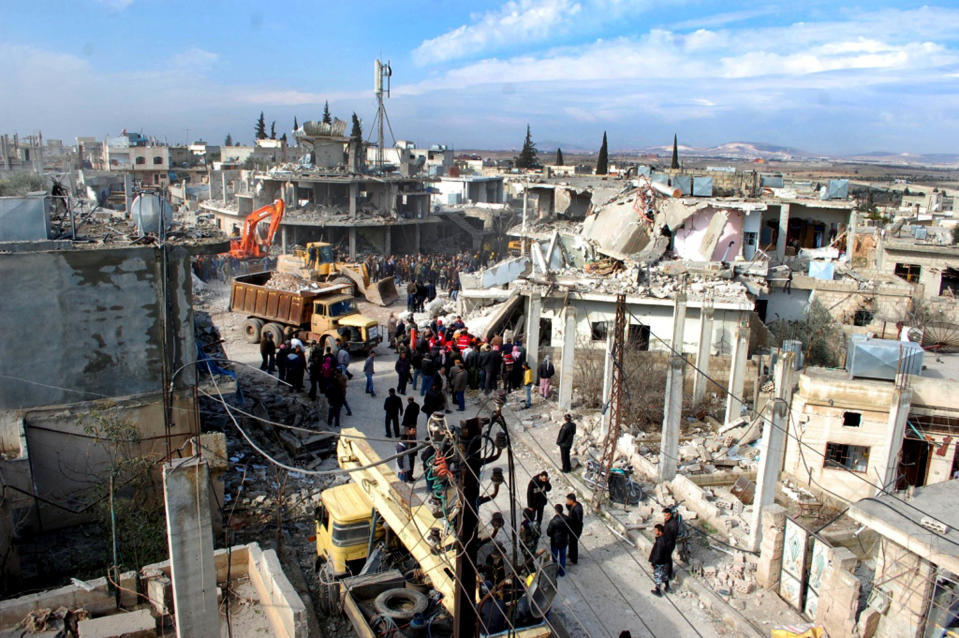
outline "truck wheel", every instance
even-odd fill
[[[321,612],[327,616],[332,616],[339,615],[341,611],[340,592],[339,584],[335,578],[329,562],[325,562],[317,571],[317,576],[319,585],[318,594],[318,600]]]
[[[258,343],[260,340],[264,322],[260,319],[253,317],[249,317],[243,323],[243,330],[248,342],[251,343]]]
[[[426,596],[420,592],[404,588],[394,588],[385,591],[378,595],[373,603],[377,612],[394,620],[409,620],[415,615],[423,612],[429,603]]]
[[[284,342],[285,338],[284,333],[283,326],[271,322],[262,327],[262,331],[264,335],[268,333],[272,335],[274,343],[277,347]]]

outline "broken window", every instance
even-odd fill
[[[867,472],[869,453],[870,448],[867,446],[859,446],[827,442],[826,451],[823,467],[828,468],[840,468],[858,472]]]
[[[859,427],[861,424],[861,414],[856,412],[847,411],[843,413],[843,426],[848,427]]]
[[[959,269],[947,267],[942,273],[941,276],[939,295],[949,294],[953,296],[959,296]]]
[[[590,323],[591,329],[591,341],[601,341],[605,342],[607,340],[608,332],[608,322],[604,321]]]
[[[905,264],[897,263],[895,266],[894,274],[910,283],[918,283],[920,275],[921,269],[920,265],[910,264]]]
[[[868,326],[874,320],[874,312],[868,309],[859,309],[854,313],[853,322],[854,326]]]
[[[629,347],[642,351],[649,351],[650,330],[648,326],[640,324],[629,324],[627,338]]]

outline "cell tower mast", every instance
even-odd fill
[[[376,155],[376,168],[382,170],[384,162],[384,147],[385,143],[384,132],[384,122],[389,128],[392,136],[392,131],[385,108],[384,95],[388,98],[390,94],[390,86],[392,71],[389,62],[384,63],[378,59],[374,62],[374,81],[375,91],[378,107],[376,118],[377,124],[378,141]]]

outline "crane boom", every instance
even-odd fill
[[[283,199],[276,199],[275,201],[252,212],[245,219],[240,239],[231,241],[230,255],[239,259],[250,258],[260,258],[267,254],[283,217],[285,206]],[[258,242],[256,238],[256,230],[259,224],[267,218],[270,218],[270,224],[266,236],[262,242]]]
[[[442,541],[439,546],[445,548],[456,542],[454,530],[447,530],[433,515],[431,509],[412,493],[410,486],[400,481],[395,473],[383,464],[352,472],[351,477],[363,490],[388,527],[393,531],[417,562],[436,590],[443,594],[442,603],[452,615],[455,595],[455,549],[441,550],[437,553],[425,538],[431,528],[438,527]],[[353,428],[344,428],[341,433],[337,449],[337,457],[340,468],[350,469],[368,466],[381,460],[361,432]]]

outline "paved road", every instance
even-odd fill
[[[721,635],[693,596],[683,594],[682,588],[670,598],[676,607],[666,600],[654,597],[650,592],[653,583],[640,567],[650,570],[645,558],[610,531],[603,522],[587,513],[578,566],[569,566],[569,575],[560,580],[558,599],[552,610],[564,623],[571,636],[617,638],[620,632],[628,629],[634,637],[671,638],[700,635],[709,637]],[[393,369],[395,354],[383,345],[376,350],[374,384],[376,397],[364,393],[363,360],[353,361],[349,369],[355,375],[346,394],[354,416],[343,415],[342,427],[354,427],[371,437],[382,437],[385,432],[383,404],[389,387],[395,387],[396,375]],[[525,490],[531,476],[543,469],[549,470],[553,486],[552,503],[563,502],[569,488],[555,466],[545,468],[538,455],[521,443],[514,443],[517,481],[516,491],[520,508],[525,505]],[[259,363],[258,347],[243,342],[238,327],[226,327],[229,357],[255,365]],[[466,413],[454,412],[446,416],[450,420],[488,414],[488,403],[480,393],[469,395]],[[499,498],[481,508],[480,516],[485,523],[497,508],[510,521],[508,490],[501,489]],[[395,443],[387,441],[372,441],[373,447],[382,457],[395,453]],[[506,457],[486,468],[482,477],[484,486],[489,487],[488,477],[494,467],[502,467],[506,471]],[[417,491],[425,495],[421,464],[417,459]],[[425,419],[421,415],[418,435],[424,436]],[[511,404],[518,402],[520,392],[511,397]],[[417,390],[416,399],[421,405],[422,399]]]

